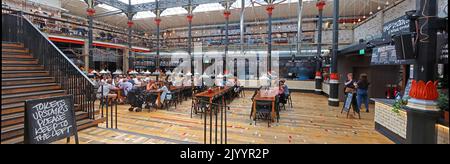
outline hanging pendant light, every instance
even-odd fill
[[[144,75],[150,75],[152,73],[148,70],[144,72]]]
[[[120,75],[124,73],[119,69],[115,69],[117,70],[114,72],[113,71],[113,75]]]
[[[103,74],[107,74],[107,72],[103,69],[98,73]]]
[[[220,74],[216,76],[217,78],[222,79],[224,76],[223,77],[222,73],[218,73]]]
[[[131,75],[135,75],[139,73],[134,70],[133,70],[132,71],[131,70],[129,74]]]
[[[193,73],[190,72],[186,73],[186,76],[192,76],[192,74]]]
[[[205,73],[200,77],[203,78],[209,78],[211,76],[209,76]]]

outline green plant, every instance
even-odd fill
[[[399,99],[398,101],[397,99],[393,105],[392,111],[395,113],[399,114],[398,115],[400,114],[400,110],[405,106],[407,105],[407,100]]]
[[[447,111],[449,111],[449,107],[448,102],[449,101],[448,92],[445,92],[441,90],[439,92],[438,105],[441,110],[449,112]]]

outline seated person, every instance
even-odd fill
[[[281,85],[284,91],[285,96],[287,97],[290,93],[288,86],[289,85],[287,85],[285,80],[281,80]]]
[[[115,99],[117,96],[117,94],[110,92],[112,91],[116,91],[120,89],[112,85],[112,80],[107,80],[107,82],[99,87],[97,92],[97,96],[95,96],[99,99],[104,98]]]
[[[142,86],[142,81],[140,77],[135,78],[133,79],[134,83],[135,86],[138,87]]]
[[[133,86],[134,85],[130,83],[127,79],[123,79],[121,83],[119,84],[119,88],[123,90],[123,94],[125,97],[129,94],[127,93],[132,90]]]
[[[166,98],[167,93],[170,93],[169,88],[166,84],[162,83],[159,85],[161,86],[158,90],[158,91],[162,91],[160,100],[160,104],[164,104],[163,103]]]
[[[147,84],[146,89],[146,91],[149,91],[158,89],[158,87],[155,81],[151,81]]]

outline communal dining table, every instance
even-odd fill
[[[276,117],[277,118],[279,119],[279,114],[276,110],[276,101],[277,91],[275,90],[263,90],[256,94],[253,100],[252,110],[252,114],[253,120],[256,120],[257,104],[258,101],[272,102],[271,109],[271,113],[272,121],[274,121]]]

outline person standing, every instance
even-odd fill
[[[348,73],[347,76],[347,82],[346,80],[345,85],[344,92],[347,97],[351,92],[353,94],[352,101],[352,105],[355,111],[359,113],[359,109],[360,109],[357,103],[356,86],[354,84],[358,82],[353,78],[353,73]]]
[[[359,81],[356,83],[357,93],[357,98],[358,108],[361,109],[361,106],[363,102],[366,108],[366,111],[368,114],[369,110],[369,102],[368,91],[370,83],[369,84],[367,74],[361,74],[360,77]]]

